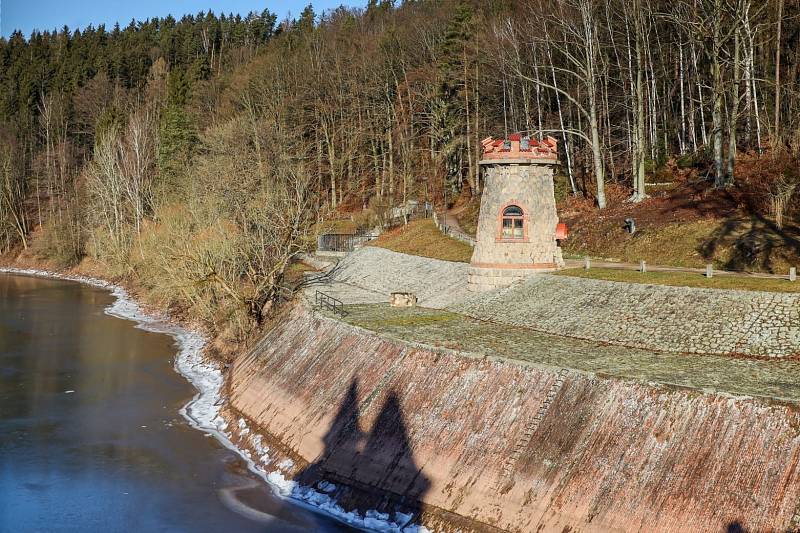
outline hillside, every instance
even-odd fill
[[[298,256],[314,248],[317,231],[332,220],[353,217],[373,227],[409,200],[460,213],[469,232],[483,184],[478,162],[485,137],[551,138],[561,166],[557,190],[561,215],[574,229],[567,253],[664,264],[699,265],[712,261],[719,267],[780,272],[796,261],[800,95],[791,84],[800,68],[798,5],[771,2],[759,9],[722,2],[629,2],[468,0],[398,2],[374,0],[362,8],[339,8],[319,13],[309,6],[293,19],[282,20],[268,11],[239,15],[207,12],[134,21],[124,27],[68,28],[0,39],[0,252],[6,262],[23,261],[67,269],[84,264],[139,288],[147,302],[195,317],[231,343],[244,340],[273,316],[289,283],[287,273]],[[416,227],[412,247],[463,261],[469,250],[451,243],[439,248],[428,229]],[[641,231],[629,237],[620,230],[621,218],[635,217]],[[405,249],[401,235],[382,240],[390,248]]]
[[[680,168],[673,162],[648,177],[659,184],[647,186],[649,197],[639,202],[629,202],[630,190],[618,184],[609,186],[609,207],[597,210],[590,199],[574,197],[563,192],[563,175],[555,177],[562,187],[558,209],[560,220],[568,224],[570,237],[561,243],[566,257],[580,259],[587,255],[598,260],[638,264],[641,259],[652,265],[704,268],[708,263],[721,270],[786,274],[791,266],[800,266],[800,222],[797,218],[799,199],[793,198],[779,227],[770,199],[769,184],[782,172],[797,174],[800,170],[795,161],[743,155],[739,161],[741,180],[729,188],[719,189],[702,176],[703,167]],[[479,211],[479,197],[465,202],[457,202],[449,211],[467,233],[474,235]],[[636,232],[632,235],[624,228],[627,217],[635,220]],[[399,251],[415,253],[407,247]]]
[[[674,182],[651,193],[651,197],[639,203],[616,202],[601,213],[578,201],[566,200],[560,204],[560,216],[571,228],[570,238],[564,242],[565,253],[575,256],[589,255],[595,257],[635,263],[643,259],[654,265],[702,267],[710,263],[723,270],[765,272],[786,274],[790,266],[800,265],[800,225],[794,216],[786,218],[780,228],[769,208],[767,195],[758,187],[762,184],[744,180],[735,186],[724,190],[715,189],[707,182],[677,174]],[[635,219],[637,231],[633,236],[624,230],[625,218]],[[755,162],[744,160],[751,165]]]

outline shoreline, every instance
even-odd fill
[[[69,274],[43,269],[0,266],[0,274],[20,275],[75,282],[110,291],[115,300],[103,310],[108,315],[134,322],[136,327],[150,332],[168,335],[174,339],[177,349],[173,364],[174,370],[188,381],[197,392],[179,411],[191,427],[215,438],[225,447],[241,457],[251,472],[259,476],[267,485],[276,497],[289,501],[293,504],[327,516],[349,526],[368,531],[415,533],[428,533],[426,527],[408,523],[411,517],[403,515],[394,517],[402,523],[393,522],[387,514],[368,510],[363,516],[356,511],[346,511],[330,496],[311,487],[305,487],[287,478],[280,466],[291,468],[291,461],[282,461],[277,469],[270,471],[257,462],[270,463],[268,447],[257,445],[258,459],[254,459],[250,452],[236,446],[221,411],[226,404],[222,394],[225,378],[218,362],[206,356],[207,338],[204,334],[183,324],[167,314],[144,310],[125,288],[120,285],[95,277],[77,274]],[[238,423],[239,437],[246,435],[251,432],[243,418]],[[259,444],[262,439],[259,435],[252,434],[250,438]]]

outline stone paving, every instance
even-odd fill
[[[655,350],[696,353],[738,354],[780,357],[800,354],[800,295],[791,294],[647,285],[543,275],[505,289],[453,304],[448,309],[477,318],[532,328],[552,334],[602,341]]]
[[[741,396],[765,397],[794,402],[800,401],[800,361],[782,359],[760,360],[714,355],[693,355],[651,351],[545,334],[521,327],[485,322],[447,311],[421,308],[393,308],[386,304],[348,305],[345,322],[400,340],[455,350],[474,356],[488,355],[551,367],[567,368],[590,373],[665,384]]]
[[[416,294],[420,305],[433,308],[442,308],[452,304],[466,295],[467,273],[468,265],[464,263],[449,262],[399,253],[376,247],[364,247],[344,257],[328,275],[330,279],[328,288],[322,287],[323,292],[336,291],[343,295],[345,303],[357,303],[346,295],[352,289],[354,297],[363,298],[365,293],[357,292],[356,288],[384,297],[379,301],[387,301],[391,292],[412,292]]]
[[[421,307],[445,309],[481,320],[526,328],[554,335],[604,342],[650,350],[700,354],[717,354],[780,357],[800,355],[800,294],[705,289],[626,283],[563,276],[541,275],[500,290],[478,294],[470,293],[467,288],[468,265],[408,255],[374,247],[365,247],[347,256],[319,282],[305,293],[313,302],[313,292],[318,289],[348,304],[387,302],[392,291],[415,292]]]
[[[312,282],[304,289],[304,293],[307,300],[311,302],[315,302],[315,292],[320,291],[347,304],[357,304],[380,303],[389,302],[389,294],[365,289],[356,285],[327,279],[323,279],[318,282]]]

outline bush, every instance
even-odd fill
[[[43,226],[40,238],[34,241],[35,245],[34,252],[39,256],[51,262],[58,268],[68,268],[79,263],[85,252],[85,245],[80,212],[76,202],[72,202],[53,214]]]
[[[228,329],[237,339],[246,335],[252,325],[245,308],[233,292],[222,287],[226,283],[235,284],[242,274],[237,270],[241,253],[241,235],[234,226],[202,209],[188,210],[179,206],[170,206],[161,207],[157,213],[159,222],[150,224],[133,245],[131,257],[132,268],[141,285],[147,289],[147,299],[174,310],[180,310],[205,323],[214,330]],[[210,280],[209,276],[213,271],[224,282],[220,284],[218,279]]]

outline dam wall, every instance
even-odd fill
[[[635,382],[436,349],[400,342],[319,315],[299,302],[250,350],[236,359],[228,375],[229,406],[296,460],[293,475],[307,485],[328,486],[320,481],[336,484],[339,499],[352,507],[381,505],[385,511],[398,507],[417,515],[432,529],[531,531],[724,531],[739,527],[749,531],[784,531],[796,528],[800,486],[800,414],[794,405]]]

